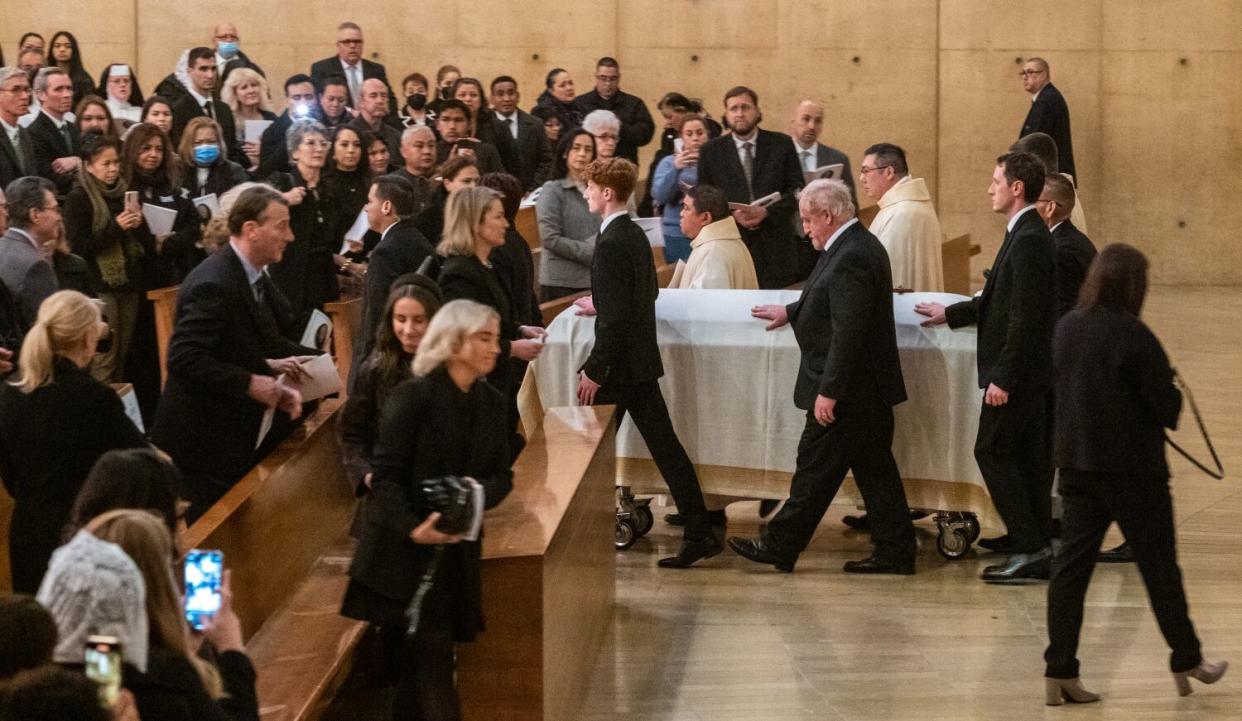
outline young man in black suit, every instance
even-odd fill
[[[1032,103],[1019,134],[1019,139],[1034,132],[1045,132],[1055,141],[1058,151],[1058,161],[1059,171],[1069,174],[1078,182],[1074,164],[1070,120],[1067,104],[1062,94],[1050,81],[1050,67],[1044,59],[1036,57],[1026,61],[1020,73],[1025,91],[1032,95]]]
[[[369,79],[377,79],[383,83],[388,92],[389,115],[396,116],[397,105],[383,65],[363,58],[364,43],[361,27],[355,23],[346,20],[337,27],[336,40],[337,55],[313,63],[310,69],[310,75],[316,87],[322,89],[324,79],[333,76],[340,76],[346,79],[348,91],[348,107],[359,108],[363,82]]]
[[[679,554],[658,561],[660,567],[685,568],[700,560],[717,555],[724,547],[714,535],[694,466],[675,433],[657,380],[664,374],[656,336],[655,302],[659,291],[650,244],[641,228],[628,215],[627,202],[637,184],[637,167],[628,160],[616,157],[593,161],[586,171],[586,197],[590,211],[603,218],[592,262],[591,281],[596,318],[594,347],[579,373],[578,401],[583,405],[616,404],[620,418],[630,413],[673,497],[686,526]]]
[[[287,108],[262,134],[260,144],[260,162],[257,177],[266,178],[277,172],[288,172],[290,165],[286,140],[287,132],[295,120],[317,117],[319,109],[316,98],[316,89],[309,76],[300,73],[291,76],[286,80],[284,86]]]
[[[206,47],[197,47],[189,50],[187,71],[191,81],[186,94],[172,105],[173,119],[171,138],[174,144],[179,143],[182,131],[192,118],[205,116],[213,118],[220,127],[222,140],[230,144],[236,136],[234,119],[231,110],[222,102],[215,99],[213,95],[218,83],[218,70],[213,49]]]
[[[41,112],[28,128],[34,147],[35,173],[49,180],[56,186],[58,195],[64,197],[71,188],[81,161],[81,145],[79,132],[74,123],[68,122],[64,115],[72,109],[73,93],[73,84],[67,72],[57,67],[47,67],[40,70],[35,81],[35,92],[40,102]]]
[[[553,171],[553,150],[544,130],[542,121],[519,108],[520,96],[516,79],[503,75],[494,79],[491,84],[491,100],[499,130],[510,132],[515,142],[521,167],[511,174],[518,177],[524,191],[532,191],[551,178]]]
[[[618,61],[611,57],[602,57],[597,62],[595,73],[595,89],[575,98],[573,104],[583,118],[595,110],[608,110],[614,113],[621,122],[620,130],[615,155],[637,163],[639,149],[651,141],[655,128],[654,122],[643,100],[636,96],[626,93],[619,88],[620,74]]]
[[[300,393],[276,380],[282,372],[295,379],[304,375],[300,363],[318,351],[297,345],[280,334],[274,304],[280,301],[279,292],[263,270],[268,264],[280,261],[286,246],[293,241],[287,200],[268,186],[258,186],[240,194],[229,215],[230,242],[195,268],[181,285],[173,334],[168,349],[168,376],[152,432],[154,444],[169,453],[184,476],[180,495],[191,502],[188,521],[192,522],[230,489],[272,445],[279,442],[293,427],[283,419],[297,419],[302,409]],[[262,445],[256,449],[261,421],[266,409],[278,409],[275,424]]]
[[[1051,494],[1052,473],[1047,416],[1052,385],[1052,340],[1057,317],[1055,242],[1035,208],[1046,180],[1042,161],[1027,153],[1009,153],[998,158],[989,189],[993,210],[1009,218],[1006,235],[980,296],[946,307],[937,303],[918,303],[916,311],[929,317],[925,325],[949,324],[953,328],[977,324],[977,358],[979,387],[985,390],[974,454],[992,499],[1008,530],[1007,540],[992,539],[992,546],[1013,551],[1007,563],[985,568],[982,577],[987,582],[1003,582],[1026,578],[1047,579],[1050,572]]]
[[[804,184],[802,170],[788,136],[760,129],[757,124],[762,120],[756,92],[740,85],[732,89],[725,95],[725,118],[732,132],[728,135],[713,139],[701,147],[699,161],[699,183],[721,188],[730,203],[749,203],[777,191],[781,199],[765,207],[734,210],[733,215],[754,261],[760,287],[766,289],[783,288],[798,281],[797,247],[792,218],[796,203],[796,192]]]
[[[914,574],[916,546],[907,500],[891,447],[894,430],[893,407],[907,399],[897,348],[889,260],[881,243],[857,220],[848,187],[839,180],[816,180],[802,191],[800,208],[805,230],[821,255],[799,299],[787,306],[766,305],[754,307],[752,315],[769,321],[768,331],[790,324],[802,353],[794,394],[795,405],[807,413],[789,498],[757,539],[729,538],[729,546],[745,558],[791,573],[800,553],[806,548],[849,470],[853,472],[871,521],[874,550],[870,558],[845,563],[845,572]]]

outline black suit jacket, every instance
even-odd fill
[[[279,299],[270,297],[261,305],[255,298],[241,262],[231,245],[227,244],[196,267],[180,287],[174,330],[168,347],[166,384],[151,435],[156,445],[169,453],[178,467],[188,475],[204,475],[224,484],[235,482],[252,467],[256,458],[255,447],[264,407],[247,395],[251,375],[274,375],[265,360],[300,355],[314,355],[320,351],[303,347],[282,336],[272,304]],[[268,283],[267,295],[280,294],[273,283]]]
[[[553,171],[553,149],[548,141],[541,121],[528,113],[519,109],[515,111],[518,133],[514,141],[519,165],[514,175],[519,179],[525,191],[531,191],[550,179]],[[499,133],[508,133],[504,123],[497,118],[494,111],[488,110]]]
[[[206,112],[193,96],[188,93],[173,104],[173,120],[171,136],[174,145],[179,144],[184,128],[192,118],[206,116]],[[231,110],[223,102],[213,99],[212,103],[214,118],[220,126],[225,145],[230,149],[229,158],[236,160],[236,154],[232,146],[237,146],[235,122]]]
[[[501,155],[495,146],[488,142],[479,142],[473,146],[475,160],[481,174],[496,172],[500,173],[507,172]],[[455,145],[442,140],[437,140],[437,163],[443,163],[448,159]]]
[[[650,244],[641,228],[626,214],[611,221],[597,241],[591,268],[592,292],[596,312],[594,347],[582,369],[592,381],[607,386],[630,385],[658,379],[664,372],[657,342],[655,304],[659,291]]]
[[[1059,171],[1073,176],[1077,184],[1078,178],[1074,164],[1069,111],[1064,97],[1055,86],[1049,83],[1039,93],[1031,105],[1020,132],[1019,138],[1035,132],[1042,132],[1050,135],[1057,145]]]
[[[260,140],[260,161],[255,177],[265,178],[276,172],[288,172],[290,165],[286,142],[286,135],[294,120],[286,109],[263,133]]]
[[[1161,344],[1141,320],[1118,306],[1100,305],[1088,311],[1073,310],[1057,326],[1055,338],[1056,409],[1055,430],[1055,461],[1058,468],[1126,475],[1128,481],[1156,476],[1166,478],[1169,474],[1164,447],[1164,428],[1176,429],[1183,398],[1173,381],[1173,371]]]
[[[58,174],[53,171],[52,166],[53,161],[60,158],[78,156],[81,151],[80,133],[74,123],[66,123],[70,138],[68,143],[51,118],[41,111],[28,128],[33,145],[36,174],[49,180],[55,184],[59,196],[65,196],[72,187],[76,173]]]
[[[0,127],[0,186],[5,187],[15,179],[35,173],[36,165],[33,140],[28,128],[19,128],[19,133],[21,148],[20,153],[15,149],[9,139],[7,131]]]
[[[584,119],[591,112],[598,109],[610,110],[622,122],[615,154],[637,164],[639,148],[649,143],[654,133],[655,126],[651,115],[641,98],[619,90],[611,97],[605,100],[595,89],[575,98],[573,104]]]
[[[1074,226],[1070,220],[1066,219],[1051,232],[1056,245],[1057,263],[1056,277],[1057,281],[1058,317],[1064,316],[1076,305],[1080,289],[1089,268],[1097,253],[1096,248],[1086,235]]]
[[[785,287],[795,282],[797,277],[797,252],[792,216],[796,208],[796,192],[804,184],[802,171],[788,135],[759,129],[756,139],[752,195],[748,187],[733,137],[728,135],[708,141],[700,150],[698,182],[720,188],[729,202],[747,203],[776,191],[782,194],[781,200],[767,207],[768,215],[758,228],[751,230],[739,227],[743,240],[749,248],[756,267],[760,287],[767,289]]]
[[[402,275],[415,272],[425,259],[434,255],[434,249],[424,235],[416,228],[412,219],[404,219],[393,225],[369,255],[363,298],[361,336],[355,344],[354,368],[359,367],[373,349],[377,326],[382,316],[387,297],[393,281]]]
[[[1052,338],[1057,318],[1056,287],[1056,254],[1054,240],[1035,209],[1023,213],[1011,231],[1007,233],[980,296],[947,307],[945,316],[952,328],[973,324],[978,326],[977,355],[979,388],[994,384],[1008,392],[1045,392],[1052,386]]]
[[[880,242],[859,222],[845,230],[822,254],[799,299],[786,307],[790,323],[801,350],[801,361],[794,394],[795,405],[802,410],[812,410],[818,394],[836,400],[841,411],[878,402],[890,407],[904,402],[906,395],[896,341],[892,297],[891,270],[887,254]]]
[[[542,316],[533,282],[533,257],[528,243],[516,229],[510,227],[506,232],[505,243],[492,251],[490,259],[499,271],[506,275],[508,285],[512,294],[514,322],[518,325],[543,325]]]
[[[337,76],[348,79],[338,56],[332,56],[313,63],[310,69],[311,78],[317,92],[322,92],[324,82],[328,77]],[[389,103],[389,116],[395,116],[397,111],[396,98],[387,77],[384,65],[362,58],[360,62],[362,66],[362,80],[375,79],[382,81],[388,91]],[[352,94],[347,93],[347,106],[354,108]]]
[[[487,378],[495,388],[505,393],[509,390],[511,364],[507,362],[511,341],[519,339],[517,325],[514,321],[513,296],[508,274],[497,269],[484,266],[475,256],[454,256],[446,257],[442,265],[438,280],[446,302],[459,299],[468,299],[493,308],[500,315],[500,356],[493,371]]]

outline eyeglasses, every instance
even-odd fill
[[[595,75],[596,79],[601,82],[612,83],[619,83],[619,76]]]
[[[224,35],[219,35],[215,36],[216,40],[228,42],[239,42],[239,36],[235,34],[226,34]]]
[[[882,166],[870,167],[862,166],[860,169],[860,176],[864,176],[872,172],[888,168],[893,166]]]
[[[363,39],[345,39],[343,40],[338,40],[337,43],[346,45],[351,46],[359,46],[363,45]]]
[[[1062,204],[1057,201],[1050,199],[1045,199],[1041,198],[1034,202],[1036,204],[1045,203],[1049,203],[1053,205],[1058,207],[1062,207]]]
[[[1039,75],[1046,71],[1040,70],[1023,70],[1018,73],[1018,77],[1033,76]]]
[[[4,88],[0,88],[0,92],[3,92],[15,94],[23,94],[23,95],[31,93],[31,88],[28,86],[18,86],[20,87]]]
[[[619,140],[618,136],[614,134],[599,134],[594,136],[598,141],[608,141],[615,142]]]
[[[301,145],[311,147],[326,148],[330,146],[329,142],[325,140],[306,139],[302,141]]]
[[[40,210],[51,212],[55,212],[59,213],[61,209],[58,204],[53,204],[55,205],[41,207]]]

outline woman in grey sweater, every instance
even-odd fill
[[[545,302],[589,289],[592,258],[601,218],[589,211],[584,195],[585,183],[581,175],[596,156],[595,140],[590,133],[579,128],[562,135],[557,151],[556,166],[556,179],[549,181],[542,186],[537,203],[536,211],[542,248],[540,263],[540,300]]]

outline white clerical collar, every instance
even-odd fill
[[[1026,206],[1011,217],[1007,225],[1007,232],[1012,232],[1014,227],[1022,215],[1035,208],[1034,203]]]
[[[855,217],[849,221],[838,229],[828,240],[823,249],[826,250],[831,247],[834,242],[848,229],[855,224],[859,222],[859,218]]]
[[[627,209],[622,209],[611,214],[604,218],[601,224],[599,232],[601,235],[613,220],[621,216],[629,214]]]
[[[255,268],[248,260],[234,239],[230,238],[229,243],[242,265],[248,280],[249,284],[253,286],[263,274],[263,270]]]

